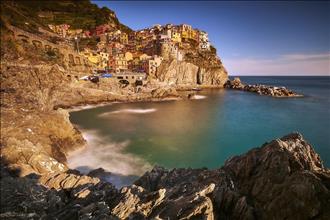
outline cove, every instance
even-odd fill
[[[156,165],[172,168],[185,167],[198,168],[202,167],[215,168],[222,166],[227,158],[247,152],[251,148],[259,146],[268,141],[294,131],[301,132],[307,140],[311,142],[324,161],[326,166],[330,166],[330,77],[241,77],[242,81],[251,84],[258,83],[277,86],[285,86],[297,92],[304,94],[305,98],[275,98],[239,91],[220,89],[222,90],[204,90],[198,93],[197,99],[191,100],[155,102],[125,103],[116,103],[100,107],[71,112],[70,121],[79,127],[88,143],[87,147],[69,157],[68,163],[70,168],[74,168],[86,173],[91,170],[101,167],[115,175],[109,176],[109,180],[119,186],[131,183],[135,178]]]

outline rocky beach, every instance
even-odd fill
[[[111,183],[105,182],[93,176],[102,174],[102,168],[85,176],[74,170],[69,170],[65,172],[49,172],[41,176],[33,175],[17,178],[18,170],[8,169],[2,162],[1,177],[1,217],[5,219],[45,218],[50,219],[56,218],[70,219],[74,218],[87,219],[153,219],[158,218],[183,219],[196,218],[201,219],[240,218],[253,219],[264,218],[285,219],[307,219],[312,218],[327,219],[329,215],[329,169],[325,168],[319,156],[300,134],[294,133],[265,144],[259,148],[254,149],[243,155],[229,159],[223,167],[214,170],[202,169],[179,169],[167,170],[161,167],[155,167],[140,178],[132,185],[118,190]]]
[[[202,46],[208,45],[208,51],[196,50],[189,41],[181,50],[184,54],[183,58],[174,57],[170,49],[162,47],[160,54],[164,59],[157,67],[157,72],[149,72],[143,84],[120,82],[119,78],[102,78],[96,83],[89,80],[81,80],[85,75],[90,75],[96,65],[81,54],[61,35],[48,23],[55,15],[76,16],[67,11],[53,13],[51,6],[40,11],[32,11],[33,5],[11,1],[5,1],[1,3],[2,12],[1,19],[1,204],[0,219],[224,219],[326,219],[330,217],[330,170],[324,166],[320,157],[300,133],[293,133],[265,144],[242,155],[228,159],[224,165],[216,169],[200,169],[182,168],[168,169],[157,166],[137,179],[132,185],[118,189],[113,184],[101,179],[106,171],[101,168],[93,171],[86,175],[68,167],[67,160],[69,153],[84,147],[86,142],[78,128],[72,124],[69,118],[69,110],[79,106],[106,104],[117,102],[140,102],[193,99],[197,90],[208,88],[223,89],[227,88],[247,91],[277,97],[296,97],[301,95],[285,88],[243,85],[238,79],[228,82],[228,74],[214,48],[210,46],[208,40],[201,42]],[[95,14],[106,14],[106,20],[101,22],[125,33],[133,33],[128,27],[119,22],[114,12],[99,8],[88,1],[84,1],[85,8],[92,8]],[[92,37],[83,40],[89,39],[88,46],[96,40]],[[74,7],[78,7],[77,3],[68,1]],[[149,57],[149,64],[157,60]],[[60,8],[62,3],[55,6]]]

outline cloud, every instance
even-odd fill
[[[330,51],[329,53],[311,54],[287,54],[276,57],[272,59],[258,58],[240,58],[224,59],[223,62],[228,71],[230,75],[326,75],[330,76]]]

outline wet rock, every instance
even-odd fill
[[[239,90],[251,92],[256,93],[260,95],[264,95],[276,97],[302,97],[302,95],[294,92],[284,87],[280,87],[261,85],[246,85],[242,83],[240,79],[237,77],[230,81],[229,79],[225,84],[224,87],[226,88]]]
[[[163,88],[158,88],[151,91],[151,94],[153,98],[178,98],[179,96],[179,94],[177,92],[175,88],[171,87],[161,87]]]
[[[312,148],[303,138],[300,134],[294,133],[268,143],[259,148],[254,149],[243,155],[228,160],[222,168],[216,170],[198,169],[179,169],[167,170],[158,166],[148,172],[134,183],[138,186],[129,187],[122,191],[121,203],[113,212],[118,218],[139,215],[145,218],[153,218],[158,217],[162,218],[179,219],[195,218],[202,219],[254,219],[258,218],[265,219],[303,219],[315,217],[326,218],[330,216],[329,207],[329,170],[324,167],[319,157]],[[159,194],[160,190],[164,190],[164,196],[154,196]],[[154,201],[161,201],[157,203],[151,203],[150,198]]]
[[[119,191],[111,184],[89,176],[85,176],[73,171],[45,174],[41,176],[17,177],[15,172],[8,172],[9,167],[1,170],[1,206],[0,216],[5,219],[43,218],[78,219],[212,219],[328,219],[330,215],[330,170],[324,167],[321,158],[299,133],[293,133],[265,144],[261,147],[253,149],[245,154],[234,157],[226,161],[224,166],[216,170],[200,169],[186,169],[182,168],[169,170],[157,166],[142,176],[132,185],[123,188]],[[98,174],[103,173],[103,169],[98,169],[93,173]]]
[[[27,140],[20,141],[15,138],[9,138],[4,142],[6,147],[3,147],[2,152],[5,160],[10,163],[11,168],[14,168],[20,170],[19,176],[27,175],[31,173],[36,172],[40,174],[56,172],[62,172],[68,169],[65,165],[59,162],[53,158],[49,156],[47,151],[39,144],[34,144]]]

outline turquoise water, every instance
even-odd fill
[[[169,168],[178,167],[201,167],[216,168],[222,166],[225,160],[232,156],[244,153],[253,147],[257,147],[268,141],[282,136],[294,131],[299,131],[314,147],[324,161],[326,166],[330,166],[330,77],[241,77],[241,81],[252,84],[256,83],[285,86],[306,96],[302,98],[274,98],[245,92],[230,90],[209,90],[200,92],[197,100],[138,103],[114,104],[106,106],[74,112],[70,113],[70,120],[80,128],[89,142],[89,147],[69,158],[69,165],[73,168],[77,168],[83,171],[103,167],[107,170],[134,179],[134,175],[139,175],[152,166],[156,164]]]

